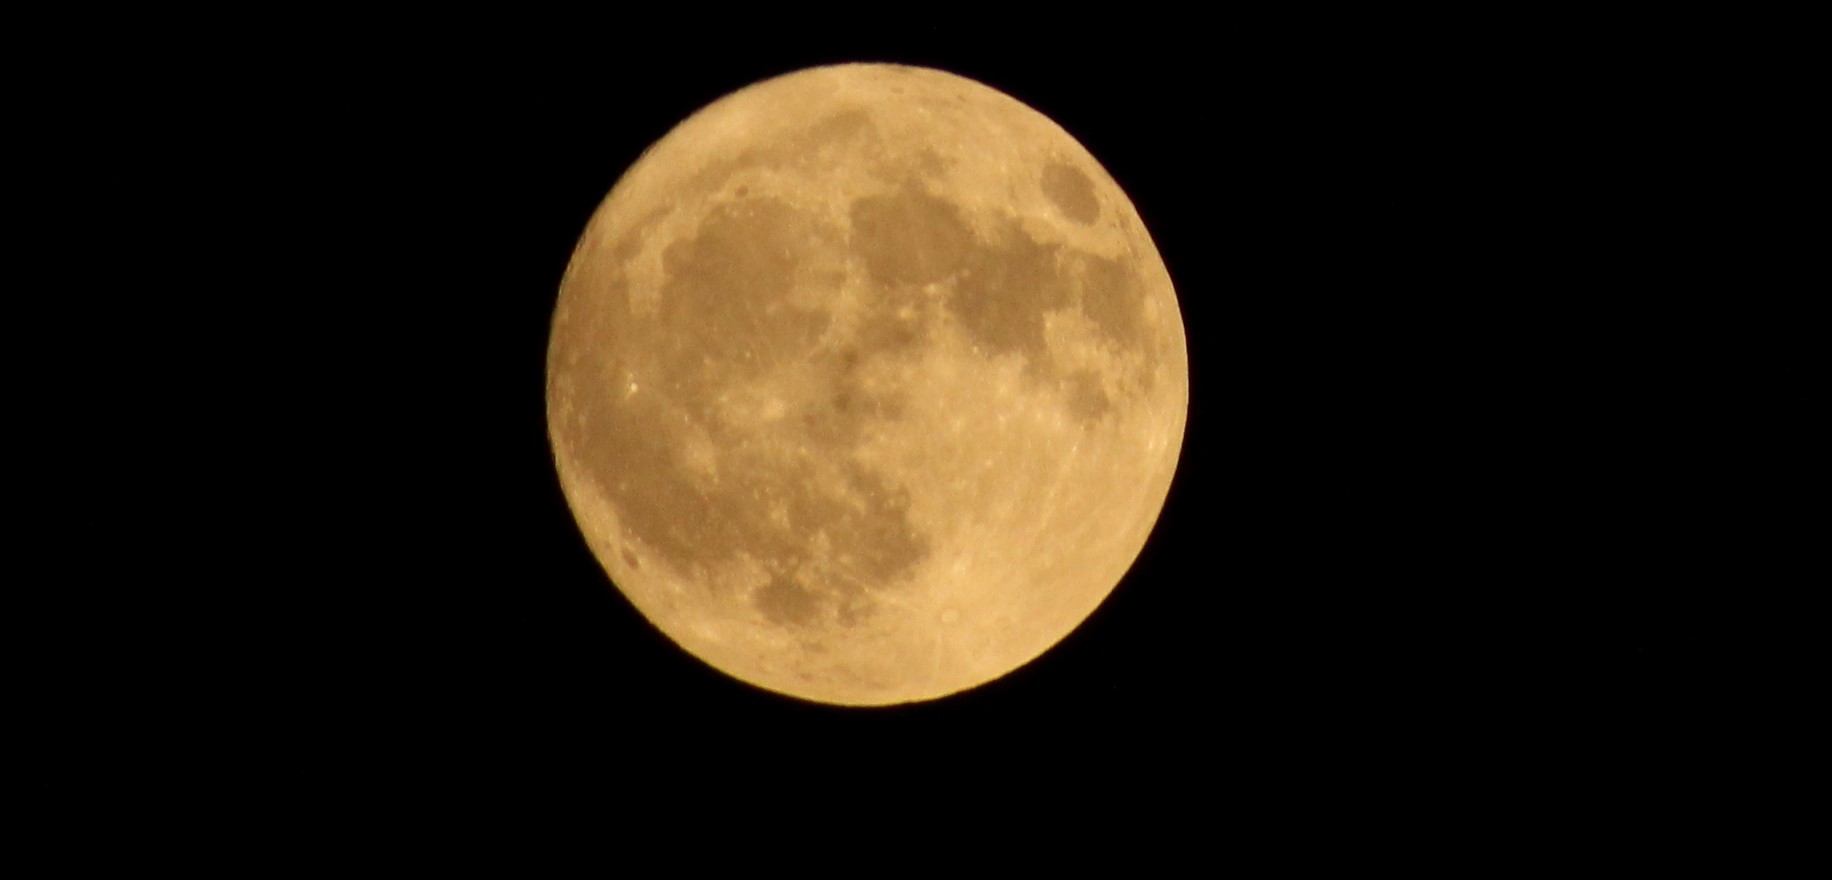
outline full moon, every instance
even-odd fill
[[[801,699],[849,706],[931,700],[987,683],[1036,658],[1080,625],[1114,589],[1143,547],[1169,491],[1185,427],[1189,387],[1184,330],[1172,281],[1135,207],[1095,158],[1055,122],[1007,95],[954,74],[897,65],[851,64],[804,70],[754,84],[699,110],[656,143],[625,173],[587,224],[561,282],[548,351],[546,412],[559,481],[586,541],[612,581],[648,620],[693,656],[744,682]]]

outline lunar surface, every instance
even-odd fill
[[[1185,425],[1189,382],[1183,326],[1170,276],[1130,200],[1091,155],[1053,121],[1006,95],[950,73],[892,65],[845,65],[800,71],[743,88],[690,116],[631,166],[589,222],[561,283],[549,350],[547,398],[551,442],[563,491],[594,554],[634,607],[688,652],[744,682],[810,701],[880,706],[942,697],[995,679],[1039,656],[1085,620],[1116,586],[1143,546],[1170,488]]]

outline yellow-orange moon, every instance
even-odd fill
[[[1038,657],[1088,617],[1128,571],[1157,519],[1177,464],[1189,398],[1185,337],[1172,281],[1134,206],[1098,162],[1059,125],[1007,95],[947,72],[861,63],[809,69],[754,84],[701,109],[652,146],[622,177],[585,228],[560,287],[549,351],[547,397],[551,441],[560,481],[585,538],[615,584],[654,625],[699,659],[750,684],[811,701],[877,706],[940,697],[990,681]]]

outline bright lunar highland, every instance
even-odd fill
[[[1155,524],[1177,466],[1189,398],[1185,336],[1174,288],[1153,241],[1125,193],[1076,139],[1036,110],[977,82],[931,69],[862,63],[803,70],[746,87],[695,113],[641,155],[593,215],[564,274],[551,330],[546,387],[550,438],[562,488],[588,544],[615,584],[646,618],[687,651],[727,674],[768,690],[828,704],[881,705],[937,698],[993,680],[1041,655],[1089,616],[1123,578]]]

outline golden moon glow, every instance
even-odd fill
[[[621,179],[585,228],[561,285],[549,351],[547,399],[551,440],[563,491],[594,554],[630,601],[677,644],[718,669],[763,688],[815,701],[872,706],[936,698],[996,679],[1049,649],[1093,612],[1127,571],[1153,527],[1175,472],[1188,404],[1188,372],[1182,321],[1167,269],[1129,199],[1087,151],[1051,120],[1004,94],[947,72],[891,65],[844,65],[806,70],[755,84],[705,107],[656,143]]]

